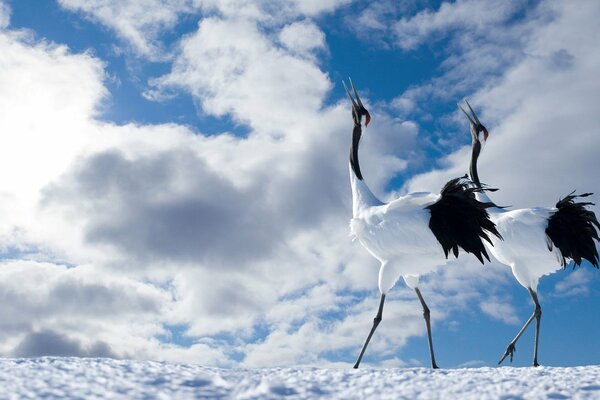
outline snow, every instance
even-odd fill
[[[272,398],[301,399],[325,398],[330,399],[436,399],[600,399],[600,366],[517,368],[475,368],[434,370],[423,368],[371,369],[338,369],[312,368],[230,369],[223,369],[187,364],[90,358],[66,358],[45,357],[30,359],[0,359],[0,399],[51,398],[113,398],[180,399],[203,398],[266,399]]]

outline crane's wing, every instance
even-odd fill
[[[434,203],[424,208],[430,209],[431,217],[429,223],[429,227],[442,247],[447,258],[450,251],[458,258],[459,248],[473,254],[483,263],[483,257],[490,260],[484,245],[482,239],[492,243],[488,234],[490,233],[501,239],[501,236],[486,209],[496,206],[492,203],[484,203],[477,200],[474,193],[483,189],[472,186],[471,182],[463,178],[457,178],[448,182],[441,191],[440,199]]]
[[[581,195],[577,195],[573,192],[556,203],[556,209],[551,214],[548,219],[548,224],[545,231],[552,244],[560,250],[562,264],[564,267],[568,259],[572,259],[576,265],[580,265],[583,258],[586,259],[597,268],[599,267],[599,258],[597,249],[594,241],[600,241],[597,230],[600,226],[600,224],[593,211],[587,209],[587,206],[594,204],[589,202],[578,202],[574,200],[578,197],[588,197],[591,193],[585,193]],[[549,249],[552,249],[549,243]]]

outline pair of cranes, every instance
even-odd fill
[[[370,331],[353,368],[358,368],[370,340],[382,319],[386,295],[400,277],[414,290],[423,308],[432,368],[438,368],[435,358],[431,333],[430,311],[419,289],[419,276],[433,271],[444,262],[451,251],[458,258],[459,249],[472,254],[483,264],[485,259],[490,260],[488,250],[500,263],[510,266],[517,281],[528,290],[534,304],[534,312],[507,347],[498,364],[502,363],[509,355],[512,362],[516,342],[535,318],[536,323],[533,365],[538,366],[538,340],[542,313],[537,294],[537,286],[540,277],[556,271],[571,261],[579,266],[584,258],[597,268],[599,259],[595,241],[600,241],[597,231],[600,225],[594,213],[586,208],[593,203],[576,201],[577,198],[588,197],[590,193],[580,195],[570,194],[558,202],[554,208],[533,208],[510,210],[495,205],[488,197],[485,186],[480,182],[477,170],[477,162],[489,135],[468,102],[469,113],[459,106],[469,121],[472,139],[472,153],[469,169],[469,179],[461,178],[449,180],[439,194],[419,192],[406,195],[387,203],[379,201],[365,183],[359,165],[358,150],[362,132],[362,117],[366,127],[372,118],[362,103],[356,89],[350,79],[353,96],[344,83],[345,90],[352,103],[353,128],[349,167],[353,204],[353,215],[350,225],[351,230],[366,250],[381,263],[378,280],[381,297],[377,313]]]

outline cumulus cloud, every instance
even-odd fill
[[[249,125],[257,131],[281,135],[285,132],[298,132],[298,128],[311,124],[307,119],[319,112],[325,92],[331,87],[327,75],[311,62],[292,55],[274,45],[270,39],[263,34],[255,23],[243,20],[207,18],[200,23],[198,31],[181,42],[181,53],[177,58],[170,73],[154,81],[155,86],[166,88],[171,87],[183,88],[199,99],[204,112],[220,116],[230,114],[238,121]]]
[[[160,333],[162,329],[159,316],[166,313],[170,298],[167,293],[157,287],[123,276],[110,275],[92,266],[67,267],[63,265],[30,261],[3,261],[0,270],[0,282],[2,302],[0,310],[4,318],[0,324],[2,328],[2,344],[0,350],[4,356],[76,355],[81,356],[126,356],[131,354],[131,345],[143,334]],[[159,346],[154,346],[157,351]]]
[[[1,209],[0,248],[22,260],[6,261],[0,270],[1,315],[2,355],[37,355],[53,351],[65,354],[185,360],[224,365],[239,361],[247,366],[326,363],[362,344],[376,310],[376,261],[346,235],[350,210],[347,163],[351,119],[347,101],[325,103],[334,84],[319,64],[318,54],[327,48],[326,37],[311,18],[341,6],[346,1],[257,1],[85,2],[61,0],[61,6],[82,12],[111,29],[145,57],[164,56],[160,34],[176,26],[182,14],[200,15],[197,30],[182,38],[169,53],[171,70],[151,81],[152,96],[163,98],[183,92],[191,95],[202,113],[228,119],[251,128],[244,138],[225,132],[209,136],[177,124],[148,125],[100,123],[97,118],[106,101],[104,62],[88,53],[73,54],[64,46],[25,39],[17,32],[0,32],[0,104],[3,114],[0,133],[6,146],[0,147]],[[577,12],[574,7],[553,2],[535,12],[555,17],[516,24],[506,35],[517,48],[502,64],[480,64],[480,71],[493,70],[500,78],[471,97],[484,121],[489,120],[490,143],[482,157],[481,172],[487,182],[502,188],[497,201],[517,205],[546,196],[559,181],[597,163],[592,157],[595,140],[590,129],[597,101],[592,71],[598,70],[591,39],[581,40],[576,48],[569,47],[572,26],[592,39],[594,8]],[[480,308],[512,324],[511,307],[498,310],[509,277],[507,269],[485,268],[465,259],[424,280],[422,290],[431,308],[434,327],[458,310],[481,303]],[[376,193],[386,199],[386,183],[420,155],[418,124],[390,116],[385,107],[363,96],[374,118],[364,135],[361,151],[362,170]],[[386,306],[385,321],[369,351],[391,364],[416,364],[397,355],[410,337],[425,334],[420,306],[411,290],[398,288]],[[464,148],[444,160],[445,169],[414,178],[403,190],[439,190],[448,176],[464,174],[468,152]],[[448,59],[446,74],[437,81],[441,87],[467,74],[458,61],[471,59],[476,47],[456,42],[462,58]],[[423,31],[422,37],[457,28],[463,14],[441,7],[451,21]],[[573,154],[561,160],[544,151],[532,151],[541,137]],[[404,96],[395,102],[411,112],[419,108],[417,96]],[[485,160],[511,160],[510,167],[493,169]],[[520,191],[528,179],[539,182],[539,192]],[[582,174],[567,181],[587,188],[592,182]],[[557,133],[573,127],[582,143]],[[554,95],[574,101],[548,116],[559,102]],[[505,23],[510,10],[487,23],[499,26]],[[187,344],[178,343],[171,327],[178,326]],[[555,181],[540,180],[550,167]],[[480,288],[492,286],[487,302]],[[486,31],[476,23],[468,29]]]
[[[312,22],[303,21],[286,25],[279,33],[279,40],[289,51],[303,55],[310,55],[312,51],[325,48],[326,46],[324,33]]]
[[[228,115],[252,127],[248,137],[236,137],[226,132],[209,137],[179,125],[117,125],[96,120],[107,96],[103,62],[87,53],[73,55],[65,46],[23,38],[15,32],[0,35],[4,67],[0,73],[2,105],[7,112],[0,131],[8,145],[3,148],[3,207],[6,217],[2,233],[2,249],[24,259],[3,267],[4,315],[8,315],[1,352],[6,355],[60,354],[191,360],[226,365],[241,347],[248,366],[266,362],[260,354],[279,344],[255,335],[264,326],[273,338],[289,326],[306,325],[293,336],[304,344],[315,331],[315,319],[349,302],[341,292],[376,288],[376,280],[369,269],[377,264],[358,245],[352,246],[347,235],[349,196],[347,164],[351,119],[347,103],[326,106],[323,102],[332,84],[306,51],[321,48],[322,35],[311,22],[283,26],[283,34],[270,37],[251,22],[213,17],[202,20],[197,33],[183,40],[172,72],[159,80],[159,88],[176,87],[196,95],[206,113]],[[401,157],[414,149],[415,124],[395,120],[382,112],[365,136],[364,167],[374,185],[381,190],[391,176],[407,166]],[[169,325],[181,326],[192,345],[165,342]],[[346,330],[344,344],[362,341],[363,332]],[[315,34],[309,42],[294,42],[298,28]],[[282,363],[308,362],[304,351],[296,351],[293,358],[278,360]],[[232,340],[212,340],[210,334],[232,334]],[[239,54],[229,69],[225,54]],[[325,336],[316,358],[327,350]],[[281,76],[271,76],[270,68],[281,69]],[[298,308],[306,301],[319,307]],[[10,305],[23,304],[21,314]],[[9,173],[15,169],[24,172],[19,177]],[[209,62],[224,63],[222,71]],[[281,318],[297,312],[297,319]],[[205,64],[194,59],[206,55]],[[343,312],[335,320],[345,320]]]

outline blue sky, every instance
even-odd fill
[[[188,361],[217,366],[351,365],[367,333],[378,304],[377,262],[347,236],[351,207],[347,165],[352,116],[340,81],[351,75],[373,117],[361,146],[361,168],[367,182],[383,200],[411,191],[438,191],[446,180],[466,173],[471,135],[455,103],[468,96],[491,133],[479,167],[483,180],[500,189],[493,200],[518,207],[550,206],[572,190],[598,192],[597,167],[600,57],[595,40],[600,7],[596,3],[469,1],[444,2],[323,0],[313,1],[175,0],[164,2],[58,0],[45,2],[0,0],[0,99],[1,170],[0,213],[4,222],[0,232],[0,356],[76,355]],[[432,311],[434,343],[439,366],[493,366],[533,308],[528,295],[505,266],[495,263],[482,267],[466,256],[425,278],[421,289]],[[546,365],[598,364],[600,349],[593,336],[599,327],[600,274],[588,264],[574,272],[569,268],[542,279],[539,288],[543,313],[539,362]],[[372,366],[428,366],[428,353],[421,311],[413,292],[399,282],[390,294],[382,323],[363,362]],[[513,366],[531,365],[533,328],[520,339]]]

